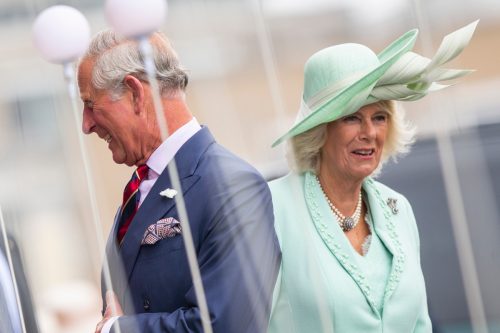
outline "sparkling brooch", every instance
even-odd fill
[[[398,207],[397,206],[397,199],[393,198],[388,198],[386,202],[389,207],[394,215],[397,215],[399,211]]]

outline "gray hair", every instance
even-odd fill
[[[92,59],[95,63],[92,73],[92,85],[97,89],[109,90],[112,94],[113,98],[117,98],[122,95],[124,87],[123,82],[126,75],[131,75],[144,82],[148,82],[142,56],[135,41],[129,40],[117,34],[113,30],[109,29],[100,32],[93,38],[87,51],[82,59]],[[176,54],[166,36],[159,32],[155,32],[150,39],[153,50],[154,63],[156,67],[156,75],[159,85],[161,94],[165,94],[174,93],[180,90],[184,91],[188,81],[188,77],[185,71],[181,68]]]
[[[318,173],[321,161],[321,152],[326,140],[326,132],[327,124],[322,124],[305,132],[293,137],[287,142],[288,146],[288,157],[289,163],[292,169],[300,173],[308,171]],[[405,120],[405,111],[396,105],[395,101],[381,101],[377,103],[389,112],[389,127],[379,166],[375,170],[374,175],[378,174],[381,170],[382,166],[391,158],[395,161],[401,156],[409,152],[411,145],[415,140],[415,127]]]

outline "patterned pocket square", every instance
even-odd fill
[[[160,220],[153,224],[148,227],[145,232],[142,240],[140,245],[152,245],[162,239],[167,238],[173,237],[181,233],[181,226],[179,221],[172,217],[168,217]]]

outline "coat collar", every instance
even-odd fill
[[[332,215],[322,192],[317,182],[314,174],[309,172],[305,174],[304,183],[304,192],[307,206],[316,229],[318,233],[329,250],[356,283],[362,292],[375,313],[378,313],[378,308],[375,301],[371,295],[371,287],[365,276],[364,272],[356,264],[356,260],[350,256],[347,246],[351,246],[337,223],[331,223],[332,219]],[[395,227],[393,214],[386,203],[387,198],[384,198],[377,185],[371,178],[367,178],[363,184],[363,188],[367,195],[368,202],[377,234],[381,240],[393,256],[391,270],[384,294],[384,303],[387,301],[395,289],[398,283],[404,267],[405,257],[398,234]]]
[[[380,190],[380,184],[376,183],[372,178],[367,178],[362,186],[366,192],[377,234],[387,248],[393,256],[391,269],[388,281],[386,285],[384,297],[384,303],[388,300],[393,293],[399,283],[402,273],[405,267],[406,257],[398,232],[399,228],[396,227],[396,217],[397,211],[394,212],[392,203],[394,199],[389,197]]]
[[[155,183],[134,217],[119,249],[116,243],[117,224],[120,218],[116,218],[109,241],[112,245],[108,244],[107,254],[110,262],[117,260],[118,253],[121,255],[123,264],[123,272],[125,277],[129,278],[133,270],[141,244],[142,237],[148,226],[154,223],[169,213],[175,205],[175,200],[159,195],[159,193],[167,188],[173,188],[173,187],[167,167]],[[215,141],[208,128],[203,127],[181,147],[175,156],[175,159],[183,195],[185,196],[192,186],[198,181],[199,177],[195,172],[202,156],[210,146]]]

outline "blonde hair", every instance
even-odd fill
[[[318,173],[321,160],[321,152],[326,140],[326,132],[327,124],[321,124],[288,140],[287,145],[288,151],[287,155],[290,166],[295,171],[300,173],[308,171]],[[373,174],[378,174],[385,163],[391,158],[396,161],[398,157],[403,155],[409,152],[411,145],[414,141],[416,131],[414,126],[405,119],[405,113],[403,109],[396,105],[396,101],[381,101],[376,103],[387,110],[389,114],[389,126],[387,136],[383,150],[380,163]]]

